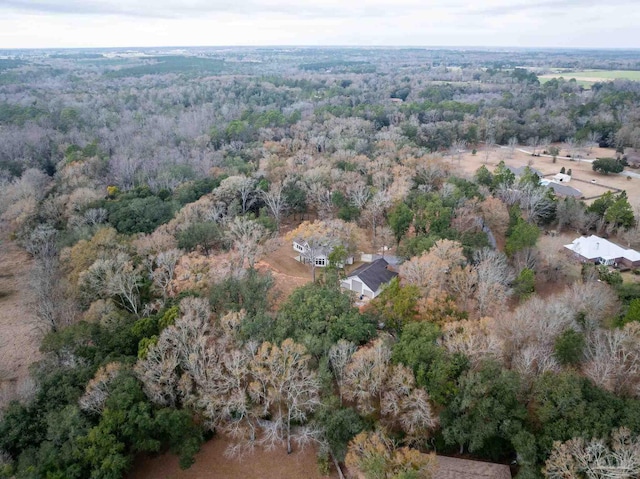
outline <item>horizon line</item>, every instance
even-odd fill
[[[120,46],[54,46],[32,47],[6,47],[0,46],[0,50],[104,50],[127,49],[170,49],[217,48],[305,48],[318,48],[329,49],[340,48],[363,49],[451,49],[455,50],[470,49],[506,49],[529,50],[593,50],[597,51],[608,50],[639,51],[640,47],[613,47],[577,46],[526,46],[504,45],[419,45],[379,44],[375,45],[339,44],[271,44],[267,45],[251,44],[233,44],[227,45],[222,44],[218,45],[160,45],[146,46],[142,45]]]

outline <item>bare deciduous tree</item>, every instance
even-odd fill
[[[356,401],[358,410],[364,414],[369,414],[377,409],[383,392],[383,387],[391,355],[390,349],[383,339],[377,339],[368,345],[357,350],[353,355],[345,371],[343,394],[347,400]]]
[[[228,223],[227,235],[232,242],[234,250],[238,253],[239,268],[243,267],[246,259],[250,268],[253,269],[256,261],[261,254],[262,244],[267,236],[267,231],[262,225],[253,220],[248,219],[244,217],[236,217]]]
[[[337,343],[330,348],[328,355],[330,364],[339,389],[340,399],[342,403],[343,395],[342,391],[344,387],[345,373],[346,368],[352,356],[356,350],[356,346],[351,342],[341,339]]]
[[[165,301],[168,295],[170,286],[174,278],[177,264],[183,253],[180,249],[172,249],[160,252],[151,261],[156,265],[152,272],[152,278],[155,285],[161,292]]]
[[[96,414],[101,414],[103,410],[109,394],[109,385],[114,378],[121,372],[121,364],[113,362],[99,368],[95,375],[87,384],[84,395],[79,399],[79,406],[81,410]]]
[[[640,475],[640,438],[632,435],[630,430],[626,428],[621,428],[612,432],[610,440],[604,439],[585,440],[584,438],[575,438],[563,443],[555,442],[549,458],[545,463],[544,472],[546,479],[561,479],[585,477],[591,479],[631,479]]]
[[[452,273],[462,268],[465,260],[462,250],[462,245],[458,242],[444,239],[437,241],[433,247],[419,257],[415,257],[401,265],[400,270],[400,274],[404,281],[410,284],[414,284],[428,292],[434,289],[437,291],[450,290],[449,284]]]
[[[379,225],[383,220],[385,211],[391,204],[389,195],[383,191],[377,191],[371,198],[367,204],[363,212],[363,218],[371,227],[374,240],[375,240],[377,233],[377,229]]]
[[[640,395],[640,324],[631,321],[623,329],[603,330],[594,331],[590,336],[587,346],[587,362],[584,369],[586,375],[601,387],[617,394],[625,394]]]
[[[508,141],[508,148],[510,156],[510,158],[513,158],[515,154],[515,150],[518,144],[518,139],[515,137],[511,137]]]
[[[508,263],[506,256],[500,252],[486,248],[479,251],[474,254],[474,267],[477,273],[478,281],[476,296],[479,312],[481,316],[485,316],[494,312],[501,310],[510,294],[509,285],[513,279],[513,273]]]
[[[142,280],[140,268],[134,266],[127,254],[119,252],[113,259],[98,259],[88,269],[80,275],[79,281],[86,294],[91,298],[105,298],[116,295],[120,300],[123,306],[136,315],[140,312],[140,306],[139,288]]]
[[[347,192],[351,203],[355,206],[361,211],[371,197],[371,191],[370,187],[366,185],[363,181],[358,181],[347,185]]]
[[[57,331],[62,327],[73,322],[76,313],[73,302],[68,295],[65,281],[61,279],[63,275],[60,265],[56,243],[56,230],[45,225],[41,225],[34,230],[25,242],[25,249],[34,256],[35,264],[30,273],[29,283],[32,295],[31,306],[39,322],[36,327],[45,331]]]
[[[254,379],[250,386],[249,392],[253,400],[261,405],[265,416],[269,413],[271,417],[270,422],[263,425],[264,433],[263,441],[267,446],[271,446],[277,442],[286,441],[287,452],[291,454],[292,422],[305,423],[308,415],[320,404],[319,395],[319,382],[315,373],[309,366],[310,357],[303,346],[287,338],[279,347],[267,342],[262,344],[256,353],[250,367]]]
[[[270,185],[269,190],[262,192],[262,197],[270,212],[275,219],[277,228],[279,229],[282,218],[288,207],[283,191],[283,187],[282,183],[274,183]]]

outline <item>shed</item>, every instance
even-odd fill
[[[555,182],[562,183],[567,183],[571,181],[571,175],[566,174],[562,173],[558,173],[554,175],[553,179]]]

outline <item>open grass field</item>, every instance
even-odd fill
[[[575,79],[580,84],[584,86],[589,86],[593,83],[617,79],[623,79],[635,81],[640,81],[640,71],[630,70],[584,70],[582,71],[559,71],[556,73],[547,74],[538,76],[540,81],[544,82],[554,78]]]
[[[460,160],[445,157],[445,162],[449,163],[452,173],[464,176],[472,176],[478,168],[485,165],[491,172],[501,160],[509,166],[518,167],[528,165],[540,171],[546,176],[558,173],[563,166],[567,169],[572,169],[572,176],[574,180],[568,185],[581,191],[585,198],[598,197],[607,191],[626,190],[631,206],[640,206],[640,178],[627,179],[626,171],[637,172],[637,170],[627,169],[621,175],[603,175],[593,171],[591,162],[585,161],[572,161],[566,157],[558,156],[555,165],[552,158],[540,156],[536,158],[517,149],[529,150],[527,146],[520,146],[513,152],[508,148],[493,147],[486,156],[486,150],[479,149],[477,154],[473,155],[469,152],[465,153]],[[615,151],[611,149],[593,148],[590,153],[584,152],[584,157],[590,159],[615,156]],[[562,150],[560,155],[567,154]],[[593,199],[585,201],[589,204]]]

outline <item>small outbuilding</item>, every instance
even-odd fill
[[[372,299],[379,295],[383,287],[390,282],[393,278],[397,276],[397,273],[389,269],[389,264],[385,259],[381,258],[369,263],[360,266],[350,273],[345,280],[341,281],[341,287],[354,292],[359,295],[367,297]]]
[[[553,180],[554,181],[560,183],[569,183],[571,180],[571,175],[566,174],[562,173],[558,173],[554,175]]]

